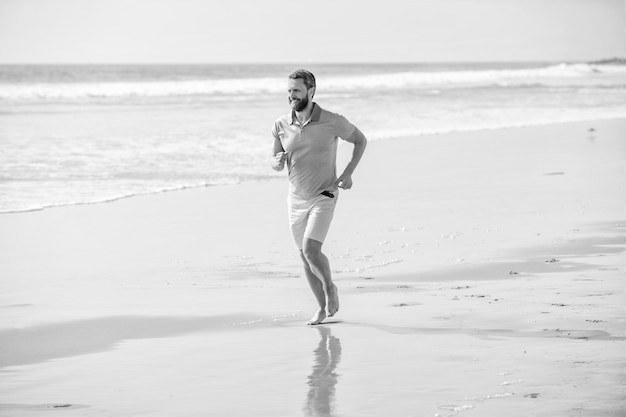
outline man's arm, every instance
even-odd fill
[[[284,150],[279,138],[277,138],[275,134],[274,136],[273,151],[271,161],[271,166],[273,170],[279,171],[283,170],[285,161],[287,157],[287,153]]]
[[[344,171],[337,180],[336,185],[344,189],[350,189],[352,186],[352,175],[359,163],[364,153],[367,144],[367,140],[361,131],[356,127],[350,138],[345,139],[346,141],[354,144],[354,147],[351,160],[347,165]]]

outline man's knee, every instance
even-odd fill
[[[305,239],[301,253],[301,254],[306,261],[310,263],[315,262],[320,258],[321,254],[321,249],[322,243],[312,239]]]
[[[306,267],[308,267],[308,261],[306,257],[303,249],[300,249],[300,255],[301,259]]]

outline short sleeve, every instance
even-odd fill
[[[274,155],[280,148],[284,153],[284,148],[280,139],[280,133],[279,135],[280,130],[279,123],[278,121],[275,121],[273,126],[272,129],[272,135],[274,139],[273,144],[273,149]]]
[[[272,128],[272,134],[275,140],[279,140],[279,130],[278,123],[275,121]]]
[[[348,121],[345,117],[341,115],[337,115],[335,119],[335,127],[337,136],[344,140],[348,139],[354,132],[356,128],[353,124]]]

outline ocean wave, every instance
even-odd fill
[[[586,85],[590,78],[606,75],[626,76],[626,67],[617,65],[573,64],[561,64],[538,68],[436,71],[413,71],[359,75],[342,75],[328,77],[317,85],[326,93],[337,93],[364,90],[416,88],[454,88],[470,86],[481,86],[518,87],[527,85],[535,87],[550,86],[554,83],[566,81],[571,86]],[[62,83],[4,84],[0,90],[0,100],[15,102],[25,101],[66,100],[120,98],[150,98],[203,95],[208,96],[224,96],[228,98],[241,95],[279,94],[285,92],[285,81],[283,77],[264,78],[183,80],[127,82],[86,82]]]
[[[422,86],[429,87],[433,86],[484,85],[503,85],[507,82],[511,85],[523,84],[542,85],[550,85],[550,81],[568,79],[573,80],[580,79],[606,72],[614,72],[626,75],[626,70],[622,67],[599,68],[598,66],[587,64],[561,64],[540,68],[516,69],[471,70],[459,71],[423,72],[412,71],[399,73],[369,75],[346,78],[338,77],[325,81],[325,85],[329,85],[331,89],[350,88],[378,88],[382,87],[397,88]]]
[[[619,58],[615,57],[617,58],[612,58],[594,61],[589,62],[589,64],[599,65],[620,66],[626,66],[626,58]]]
[[[246,79],[227,79],[186,81],[152,81],[134,82],[46,83],[5,85],[0,92],[0,99],[11,100],[56,99],[123,98],[128,97],[159,97],[197,95],[230,95],[271,92],[284,90],[284,80],[280,79],[264,78],[259,79],[250,78]]]

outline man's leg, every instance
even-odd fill
[[[339,310],[339,306],[338,291],[336,286],[332,281],[330,266],[327,257],[321,252],[322,243],[313,239],[305,238],[302,251],[305,264],[305,272],[307,264],[313,276],[309,278],[307,273],[307,277],[314,293],[319,287],[312,278],[317,278],[321,285],[324,296],[325,306],[320,305],[320,310],[317,314],[318,321],[313,319],[309,324],[319,324],[326,316],[331,317]],[[319,304],[321,299],[316,295]]]
[[[302,250],[301,249],[300,255],[304,265],[305,274],[310,287],[314,295],[319,306],[319,308],[307,324],[312,325],[321,323],[326,317],[325,309],[326,307],[326,298],[321,280],[315,274],[312,270]]]

